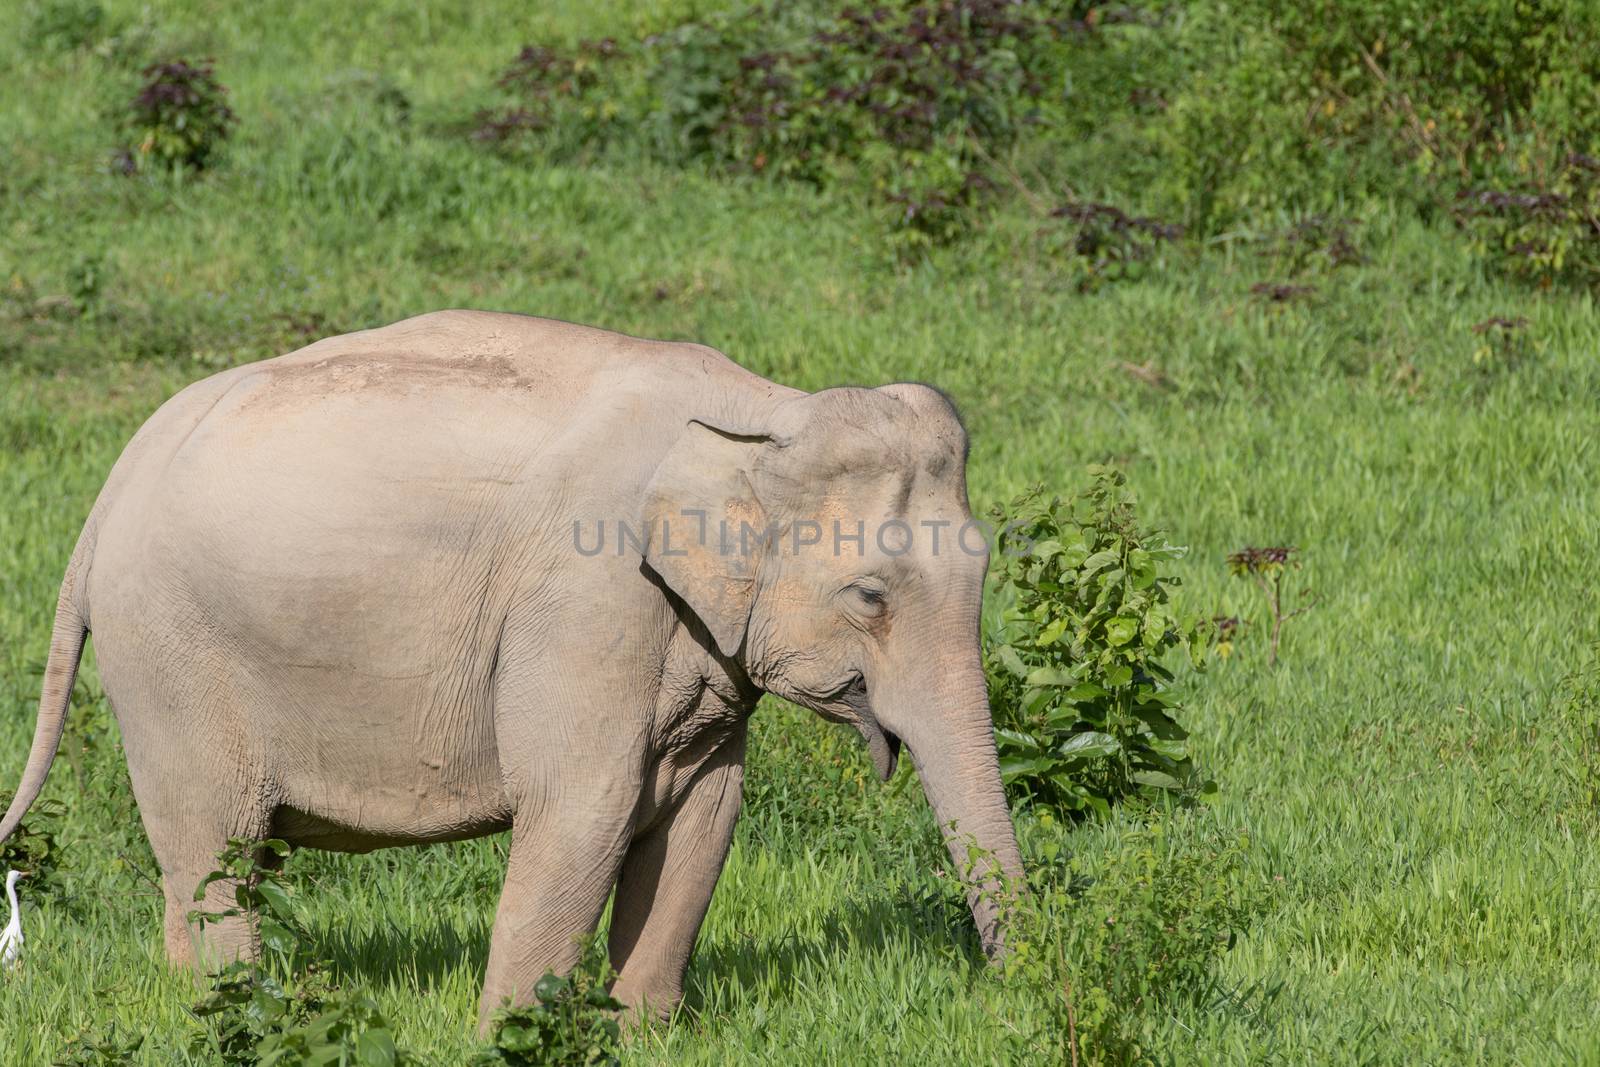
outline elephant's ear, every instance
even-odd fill
[[[701,620],[723,654],[733,657],[742,645],[755,593],[757,565],[765,543],[766,515],[755,494],[749,474],[762,450],[770,446],[770,437],[726,433],[699,422],[692,422],[665,456],[645,489],[643,518],[646,535],[645,561]]]

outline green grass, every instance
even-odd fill
[[[1600,619],[1600,312],[1590,296],[1516,288],[1487,274],[1454,235],[1373,204],[1360,210],[1366,264],[1311,275],[1312,297],[1280,307],[1248,293],[1275,270],[1243,236],[1176,253],[1141,280],[1082,295],[1063,279],[1032,214],[1005,205],[966,243],[904,266],[850,197],[614,160],[590,167],[497,161],[452,131],[517,45],[537,37],[634,32],[634,5],[483,3],[424,19],[417,4],[362,4],[367,14],[330,20],[311,5],[165,2],[107,4],[114,26],[149,28],[145,50],[213,56],[242,124],[216,173],[191,181],[113,178],[103,167],[116,136],[105,110],[133,86],[126,64],[28,44],[26,3],[0,12],[0,63],[9,71],[0,142],[14,148],[0,190],[0,784],[14,783],[26,756],[60,569],[119,447],[163,398],[191,379],[334,333],[451,305],[523,311],[715,345],[758,372],[799,387],[925,379],[954,394],[972,431],[971,491],[980,508],[1038,479],[1069,490],[1087,463],[1112,459],[1127,471],[1145,512],[1193,550],[1181,567],[1190,611],[1261,616],[1246,584],[1227,575],[1224,554],[1245,544],[1296,543],[1321,602],[1287,626],[1281,665],[1268,671],[1260,625],[1231,659],[1184,683],[1198,755],[1222,787],[1215,805],[1172,818],[1173,848],[1196,847],[1214,827],[1248,836],[1240,886],[1259,899],[1252,922],[1220,965],[1215,996],[1153,1017],[1169,1062],[1600,1063],[1600,821],[1583,800],[1559,683],[1587,655]],[[883,788],[844,733],[790,708],[758,714],[745,816],[698,948],[684,1017],[629,1046],[638,1062],[987,1062],[1028,1058],[1015,1035],[1043,1010],[1028,992],[984,972],[949,892],[930,815],[908,770]],[[42,1064],[78,1027],[107,1021],[148,1036],[140,1063],[183,1062],[194,989],[162,964],[159,900],[136,871],[152,872],[114,757],[91,759],[83,787],[59,760],[46,793],[65,802],[69,898],[29,908],[25,964],[0,982],[0,1060]],[[452,1064],[466,1055],[504,854],[496,840],[354,858],[306,854],[294,865],[323,951],[343,979],[373,988],[406,1045]],[[1518,367],[1475,368],[1473,324],[1491,315],[1527,316],[1532,355]],[[1135,824],[1128,814],[1062,832],[1022,820],[1030,855],[1052,834],[1093,867]],[[87,316],[61,308],[73,270],[91,262],[104,280]],[[408,129],[374,121],[374,85],[396,85],[415,105]],[[1153,387],[1119,366],[1149,361],[1168,383]],[[105,714],[91,694],[73,712],[78,724]]]

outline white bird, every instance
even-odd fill
[[[3,931],[0,931],[0,964],[9,969],[14,967],[22,949],[24,939],[21,927],[19,906],[15,886],[24,873],[17,870],[10,870],[7,875],[5,890],[10,910],[10,919]]]

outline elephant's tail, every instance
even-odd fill
[[[87,632],[83,585],[94,540],[95,520],[91,515],[69,562],[60,593],[43,683],[34,737],[22,779],[0,825],[0,843],[14,832],[41,791],[62,737],[71,696]]]

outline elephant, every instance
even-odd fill
[[[0,835],[10,836],[41,789],[59,743],[86,634],[93,632],[101,679],[122,734],[132,787],[163,880],[167,957],[201,971],[260,951],[247,915],[191,927],[194,890],[231,837],[353,852],[510,832],[509,859],[492,931],[478,1021],[505,1003],[525,1004],[545,971],[569,971],[612,900],[608,947],[616,997],[642,1018],[673,1012],[740,812],[748,717],[768,692],[860,731],[878,774],[887,780],[905,743],[962,878],[984,951],[1004,953],[1002,892],[1021,881],[1022,865],[998,766],[980,647],[980,613],[989,547],[968,531],[967,436],[953,404],[935,387],[912,383],[802,391],[769,382],[713,349],[513,314],[450,309],[319,341],[288,354],[226,370],[180,390],[141,427],[113,467],[76,543],[61,584],[33,744]],[[230,890],[212,883],[204,907],[223,911]]]

